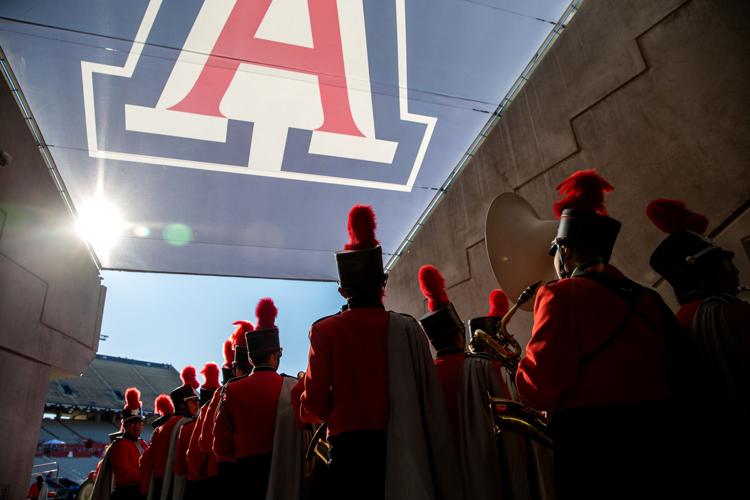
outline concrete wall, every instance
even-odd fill
[[[77,376],[88,366],[97,351],[105,294],[97,268],[84,245],[73,232],[73,222],[14,99],[3,79],[0,83],[0,147],[14,158],[10,164],[0,167],[0,378],[3,388],[0,424],[0,499],[22,499],[27,492],[49,377]]]
[[[484,241],[484,222],[490,202],[500,193],[513,190],[529,200],[542,217],[553,219],[552,205],[557,196],[554,187],[574,170],[596,167],[617,189],[607,197],[609,212],[624,223],[612,262],[636,281],[656,286],[660,283],[648,265],[649,254],[664,237],[643,214],[649,201],[657,196],[684,199],[692,209],[708,215],[718,243],[735,251],[742,283],[750,284],[750,262],[741,242],[750,243],[750,69],[748,60],[750,3],[742,0],[586,0],[577,14],[426,223],[391,272],[387,294],[387,305],[419,317],[426,309],[418,287],[417,270],[427,262],[441,269],[449,286],[448,293],[463,319],[486,314],[488,292],[497,285],[488,262]],[[531,314],[520,312],[508,327],[525,346],[530,334]],[[662,284],[658,289],[674,305],[671,291]]]

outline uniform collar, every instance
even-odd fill
[[[582,275],[580,274],[589,273],[604,272],[607,266],[601,258],[595,258],[584,262],[574,269],[570,276],[571,277],[576,277]]]
[[[362,297],[364,298],[353,297],[348,300],[348,309],[361,308],[375,308],[384,309],[384,306],[380,298],[370,297]]]
[[[272,372],[276,372],[277,371],[273,368],[269,366],[256,366],[255,368],[254,366],[252,373],[261,372],[268,372],[268,371]]]
[[[436,356],[438,358],[444,357],[457,354],[464,353],[463,349],[457,346],[452,346],[454,347],[450,347],[437,351]]]

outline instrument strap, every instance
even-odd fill
[[[611,277],[602,273],[594,272],[586,272],[575,276],[592,280],[615,294],[627,304],[628,309],[622,320],[618,326],[601,344],[591,351],[585,354],[581,358],[581,362],[586,363],[603,351],[614,341],[625,328],[625,327],[634,313],[638,313],[650,327],[654,328],[651,323],[638,309],[636,305],[646,291],[646,288],[628,279],[619,279]]]

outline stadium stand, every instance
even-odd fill
[[[45,430],[43,426],[42,426],[39,433],[38,440],[40,442],[45,442],[50,440],[57,439],[57,438]]]
[[[53,463],[58,467],[60,477],[65,477],[79,484],[85,481],[90,471],[95,470],[100,457],[76,458],[61,458],[36,457],[33,464]]]
[[[125,388],[136,385],[141,391],[145,411],[152,414],[154,398],[160,393],[168,392],[180,385],[179,374],[171,365],[101,355],[97,356],[80,378],[53,380],[49,382],[48,389],[47,405],[65,408],[100,410],[118,410],[122,407]]]
[[[89,438],[95,441],[105,443],[109,441],[109,435],[119,430],[118,426],[108,421],[84,420],[71,420],[66,422],[67,426],[79,435]]]
[[[35,464],[56,462],[61,476],[80,484],[95,467],[106,445],[110,440],[109,435],[119,430],[119,415],[124,403],[124,393],[127,387],[139,387],[147,420],[141,437],[149,442],[152,436],[153,402],[158,394],[167,393],[181,384],[179,373],[170,365],[101,355],[97,355],[87,370],[79,378],[53,380],[49,381],[47,399],[45,405],[45,416],[40,426]],[[52,440],[59,440],[65,444],[44,444]]]
[[[74,433],[68,428],[64,424],[61,420],[44,419],[42,423],[42,427],[46,432],[54,437],[54,438],[70,444],[81,442],[81,437]]]

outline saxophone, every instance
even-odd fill
[[[491,334],[479,329],[474,332],[472,340],[468,346],[471,353],[483,353],[500,362],[511,374],[514,380],[522,350],[519,343],[507,329],[507,324],[520,307],[533,298],[542,281],[538,281],[526,288],[521,294],[516,302],[502,318],[499,323],[496,331]],[[490,410],[493,417],[495,435],[499,436],[504,432],[512,432],[527,436],[546,447],[552,447],[552,439],[548,426],[548,420],[545,415],[519,402],[510,399],[495,397],[488,393]]]
[[[495,332],[489,333],[481,329],[475,331],[469,344],[469,351],[474,354],[483,353],[498,361],[509,370],[511,374],[515,375],[522,351],[520,344],[507,329],[507,324],[519,308],[534,297],[542,281],[538,281],[526,288],[521,294],[516,302],[502,318]]]
[[[546,447],[552,448],[553,442],[548,425],[548,419],[544,414],[526,406],[519,402],[508,399],[494,397],[489,394],[490,409],[493,416],[495,433],[497,437],[504,432],[513,432],[530,437]]]
[[[305,458],[308,463],[312,463],[317,458],[324,466],[329,466],[331,462],[330,456],[331,444],[326,438],[327,428],[327,423],[324,422],[317,426],[317,427],[308,446]]]

